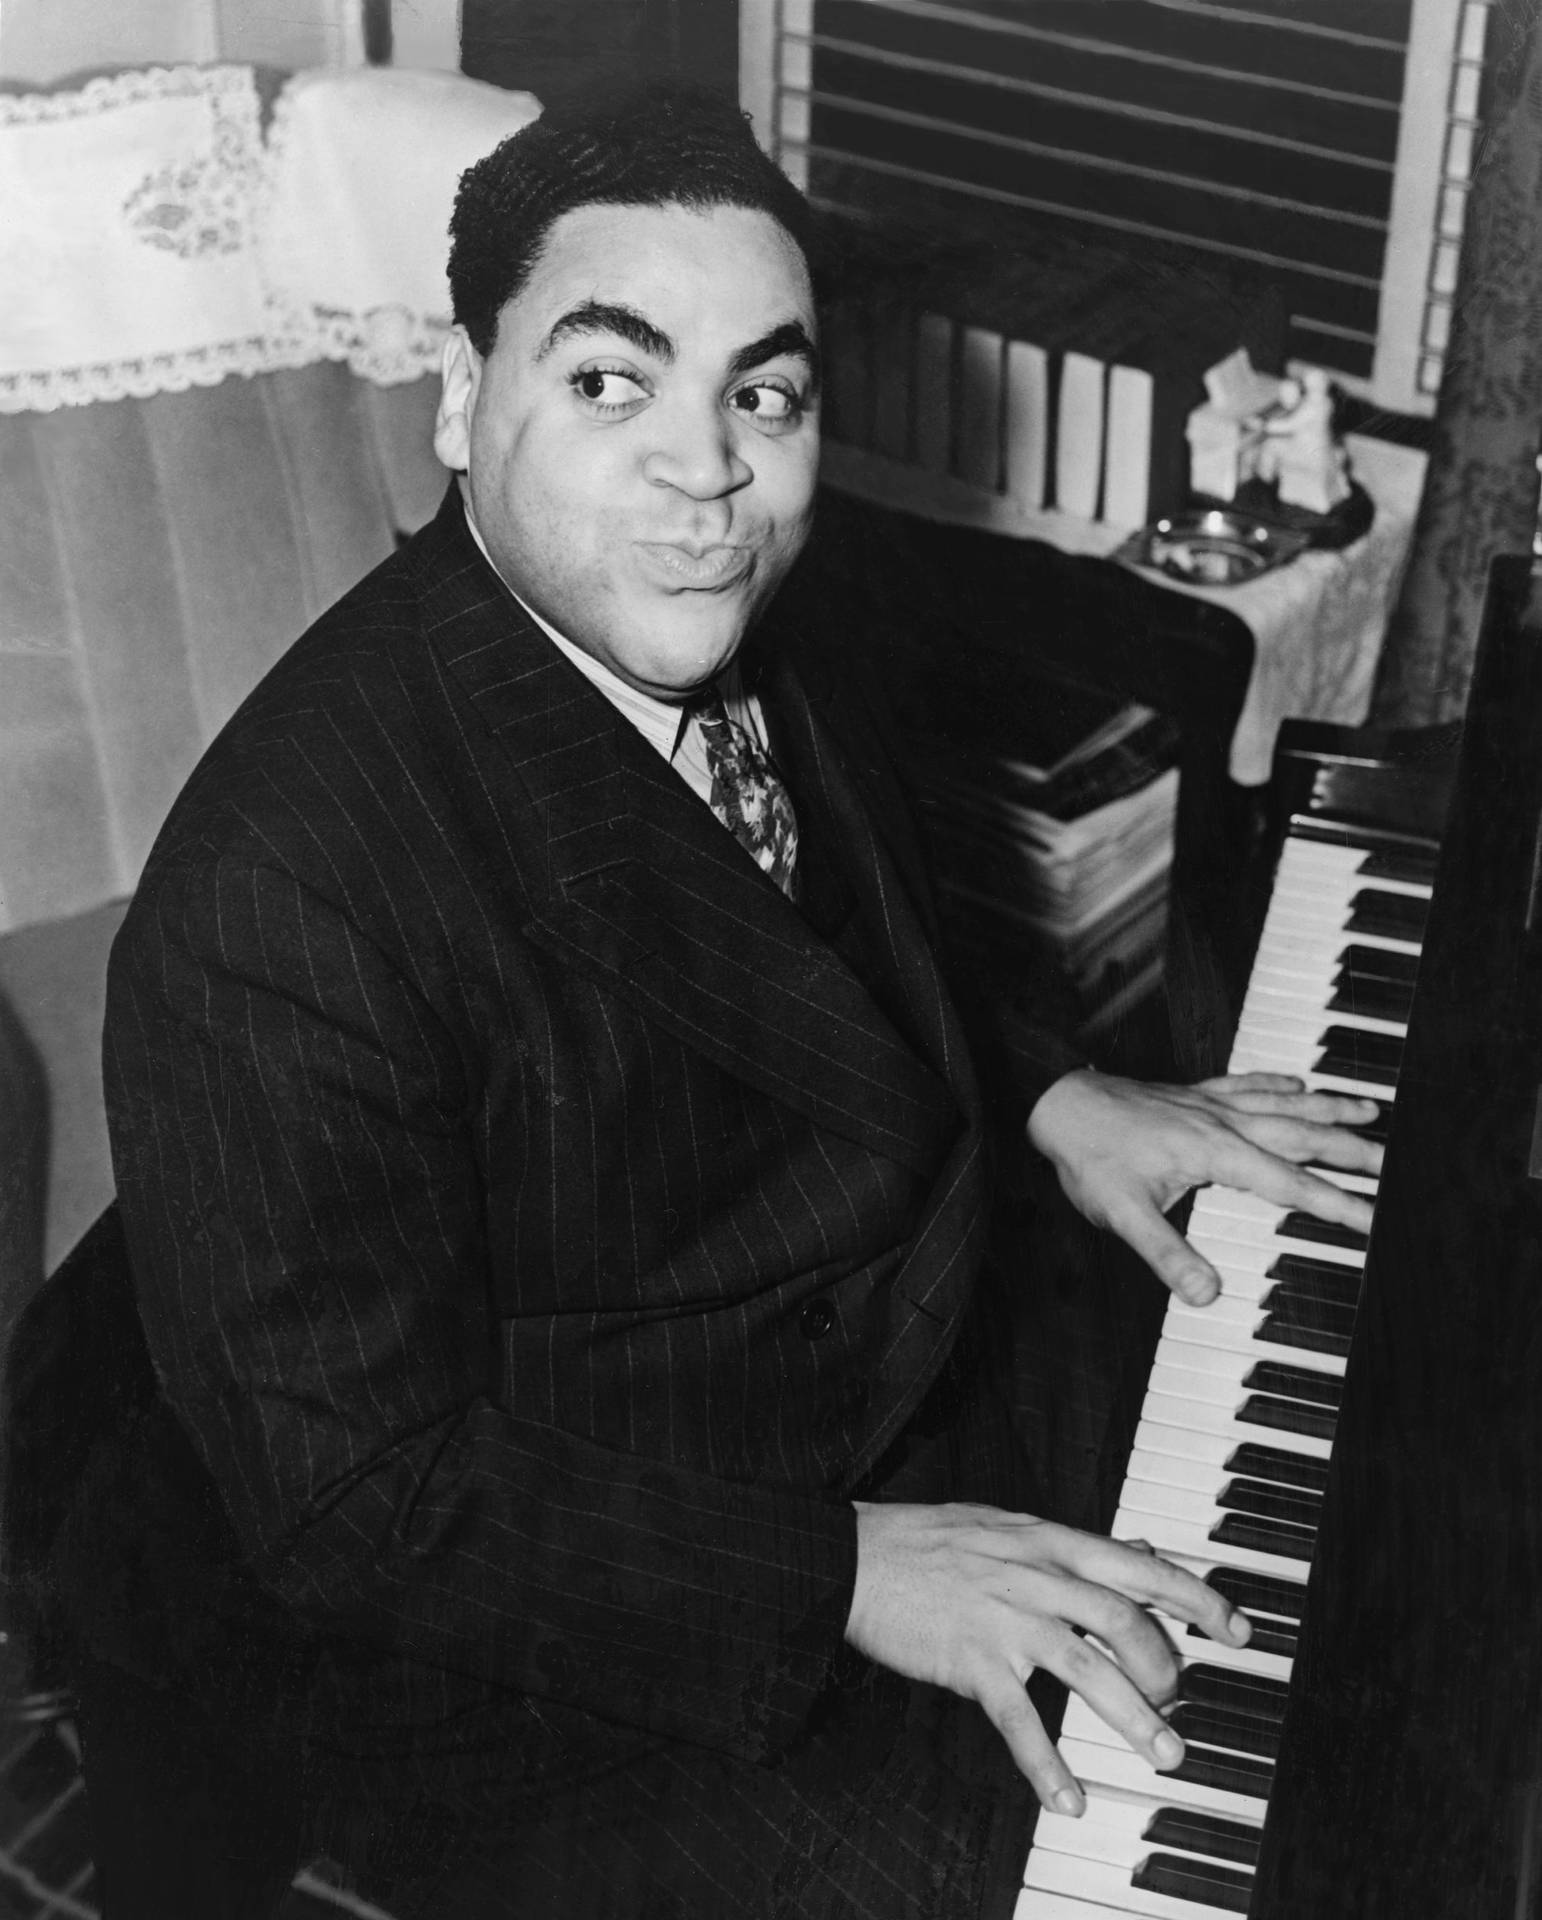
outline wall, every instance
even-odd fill
[[[363,60],[362,0],[0,0],[0,79],[50,81],[85,68],[147,62],[247,61],[292,68],[358,64]],[[394,0],[391,20],[394,64],[455,70],[459,51],[459,0]]]

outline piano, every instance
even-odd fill
[[[1200,1571],[1252,1616],[1252,1645],[1236,1652],[1168,1622],[1185,1667],[1172,1717],[1188,1744],[1181,1769],[1157,1773],[1072,1696],[1060,1747],[1088,1793],[1084,1818],[1039,1815],[1016,1920],[1107,1920],[1136,1913],[1180,1920],[1535,1920],[1542,1915],[1542,581],[1518,558],[1495,563],[1455,774],[1420,744],[1390,759],[1327,729],[1281,755],[1279,851],[1229,1066],[1301,1072],[1312,1085],[1370,1094],[1382,1103],[1387,1152],[1380,1183],[1334,1175],[1375,1195],[1374,1227],[1366,1238],[1215,1188],[1197,1194],[1187,1230],[1224,1276],[1213,1307],[1168,1306],[1113,1527]]]

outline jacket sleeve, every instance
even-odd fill
[[[848,1504],[646,1462],[521,1417],[517,1380],[497,1390],[495,1329],[465,1062],[442,1020],[340,908],[282,873],[229,861],[162,867],[125,922],[110,968],[105,1074],[117,1180],[146,1332],[162,1390],[208,1467],[259,1581],[292,1613],[325,1632],[646,1729],[761,1760],[788,1744],[807,1721],[840,1658],[855,1569],[855,1517]]]

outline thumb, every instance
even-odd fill
[[[1169,1290],[1189,1305],[1197,1307],[1208,1305],[1220,1293],[1220,1279],[1215,1270],[1150,1203],[1136,1202],[1106,1214],[1106,1225],[1140,1256]]]

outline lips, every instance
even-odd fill
[[[680,544],[660,542],[637,542],[646,569],[663,583],[679,589],[699,591],[721,591],[739,584],[750,572],[754,563],[754,549],[743,545],[718,545],[702,549]]]

